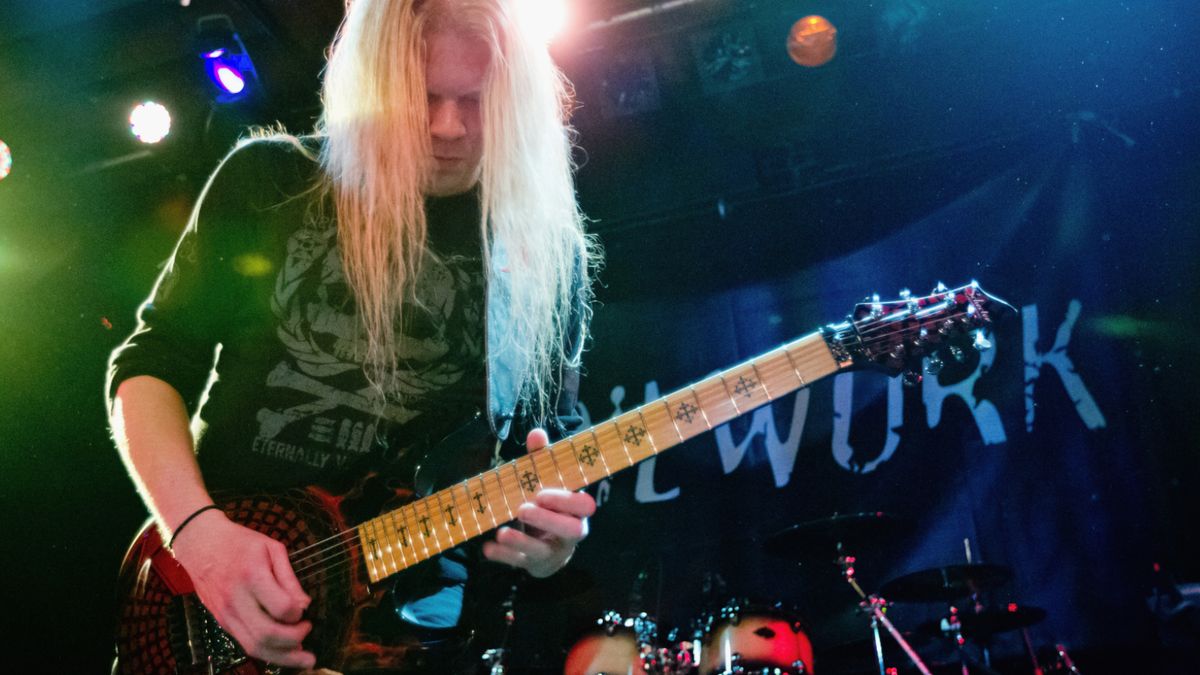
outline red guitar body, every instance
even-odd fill
[[[313,630],[304,645],[318,656],[318,666],[346,672],[369,668],[401,668],[413,645],[395,644],[385,645],[379,637],[365,633],[361,620],[363,612],[378,604],[383,592],[369,587],[357,545],[342,545],[345,531],[352,525],[346,514],[350,502],[360,502],[365,490],[358,488],[350,495],[336,496],[319,488],[310,487],[275,495],[261,494],[217,499],[229,518],[283,543],[293,552],[318,544],[326,557],[345,556],[344,562],[308,572],[296,565],[303,588],[313,599],[305,617],[313,622]],[[120,604],[116,639],[117,663],[114,672],[131,675],[165,675],[188,674],[255,675],[285,671],[247,657],[233,639],[223,632],[197,598],[190,578],[163,543],[156,527],[149,523],[133,542],[122,563],[119,579]],[[387,501],[404,502],[412,493],[397,491]]]

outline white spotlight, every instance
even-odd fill
[[[553,41],[563,30],[568,22],[569,12],[567,6],[567,0],[520,0],[516,3],[519,20],[528,34],[547,43]]]
[[[155,144],[159,142],[169,134],[171,127],[171,118],[167,109],[159,103],[148,101],[135,106],[129,117],[130,128],[135,137],[145,144]]]

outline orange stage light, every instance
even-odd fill
[[[816,15],[812,15],[799,19],[790,29],[787,41],[787,50],[792,60],[801,65],[809,67],[818,67],[830,61],[836,53],[837,45],[837,30],[826,18]]]

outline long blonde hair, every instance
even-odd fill
[[[365,336],[367,376],[383,391],[396,377],[397,329],[405,308],[415,301],[413,287],[422,260],[428,251],[423,186],[432,155],[424,75],[426,39],[433,31],[454,30],[480,40],[490,49],[491,59],[481,101],[484,146],[479,191],[486,274],[491,275],[497,246],[503,246],[511,289],[509,347],[524,352],[526,368],[517,374],[523,400],[539,420],[548,412],[549,396],[564,366],[577,366],[587,328],[593,264],[598,258],[597,246],[584,231],[584,218],[576,203],[571,159],[572,131],[567,120],[572,89],[550,58],[546,45],[522,29],[515,3],[529,0],[352,0],[331,49],[322,89],[324,111],[317,130],[326,140],[319,159],[332,193],[345,274],[355,294]],[[565,337],[578,332],[580,338],[568,354]]]

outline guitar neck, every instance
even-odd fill
[[[520,505],[532,501],[536,492],[544,486],[579,490],[850,365],[848,359],[835,357],[821,333],[813,333],[543,448],[360,524],[355,531],[372,584],[513,520]]]

